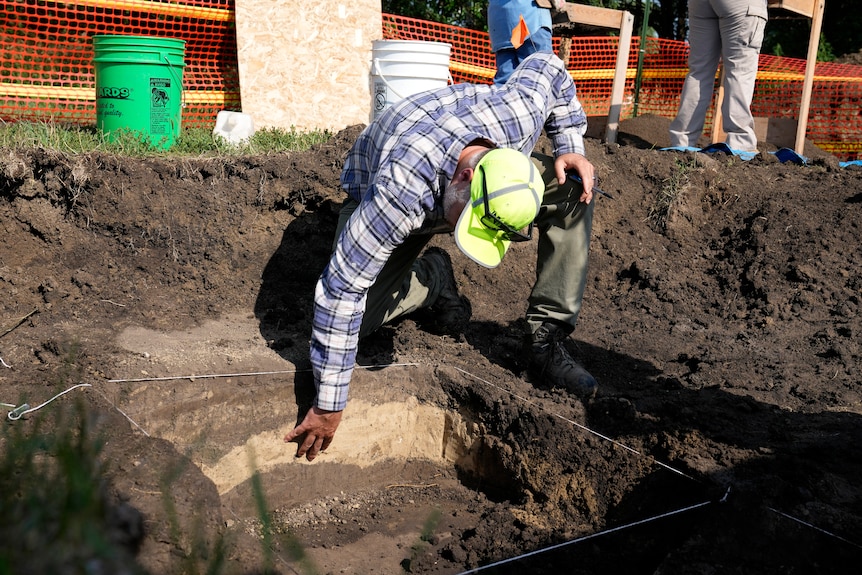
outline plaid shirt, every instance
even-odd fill
[[[317,283],[310,354],[317,388],[316,407],[333,411],[345,409],[358,343],[358,336],[368,292],[393,250],[413,231],[420,228],[454,174],[461,151],[478,137],[530,155],[544,128],[553,144],[556,156],[571,152],[585,154],[583,139],[587,118],[575,94],[575,85],[560,60],[551,53],[535,53],[521,63],[504,86],[459,84],[414,95],[387,109],[364,130],[348,153],[341,177],[342,188],[360,204],[338,238],[332,258]]]

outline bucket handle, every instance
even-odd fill
[[[162,55],[162,57],[165,61],[168,66],[169,71],[179,85],[180,89],[181,99],[181,108],[186,108],[185,97],[185,92],[183,88],[182,79],[177,77],[173,69],[173,65],[168,59],[167,55]]]
[[[395,95],[395,96],[401,99],[406,98],[396,91],[386,79],[381,70],[378,63],[379,59],[375,58],[372,61],[372,75],[379,76],[390,91],[391,90]],[[454,80],[451,74],[451,70],[447,72],[448,77],[447,84],[451,85],[454,84]],[[379,73],[375,74],[375,69]]]

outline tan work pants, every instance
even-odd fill
[[[670,127],[671,146],[697,147],[707,112],[711,105],[719,59],[724,63],[725,74],[722,113],[723,129],[727,135],[726,144],[734,150],[757,151],[757,141],[750,106],[753,96],[760,52],[767,18],[767,0],[688,0],[690,53],[689,58],[689,71],[684,82],[678,112]]]
[[[569,327],[569,331],[574,329],[580,310],[586,283],[594,201],[587,205],[580,202],[581,184],[567,183],[561,187],[557,184],[552,157],[535,154],[531,157],[542,174],[546,188],[542,206],[534,223],[539,232],[536,281],[530,294],[526,319],[532,333],[544,322],[552,321]],[[418,257],[430,239],[431,235],[413,235],[395,249],[369,292],[359,338],[364,337],[392,320],[432,304],[436,299],[441,286],[440,271],[432,268],[430,262]],[[350,198],[342,207],[336,232],[336,239],[359,204]]]

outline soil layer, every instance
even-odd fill
[[[312,464],[298,459],[281,439],[303,413],[313,394],[307,359],[314,284],[328,257],[342,195],[338,183],[343,157],[362,127],[351,127],[311,151],[252,157],[136,160],[101,154],[70,155],[38,149],[0,149],[0,403],[36,406],[76,384],[85,384],[17,420],[6,419],[0,443],[8,448],[14,434],[58,429],[60,412],[84,419],[101,446],[106,507],[106,527],[115,532],[124,572],[179,573],[218,568],[227,573],[453,574],[478,569],[490,573],[839,573],[862,561],[862,385],[859,374],[862,333],[862,171],[810,147],[807,164],[782,163],[767,150],[748,162],[730,156],[660,152],[668,121],[648,116],[623,122],[618,144],[586,141],[601,187],[614,197],[596,199],[589,282],[578,327],[567,344],[601,383],[597,397],[587,403],[530,379],[522,353],[525,302],[535,274],[535,242],[515,245],[498,270],[485,270],[468,261],[445,234],[432,240],[452,256],[459,287],[472,303],[473,317],[463,337],[434,335],[421,313],[385,328],[363,343],[344,422],[330,450]],[[62,530],[25,559],[24,572],[53,572],[51,557],[64,558]],[[2,547],[28,549],[4,531]]]

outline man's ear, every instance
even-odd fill
[[[452,182],[453,183],[468,182],[472,181],[474,173],[473,169],[469,167],[464,167],[457,170],[453,177]]]

